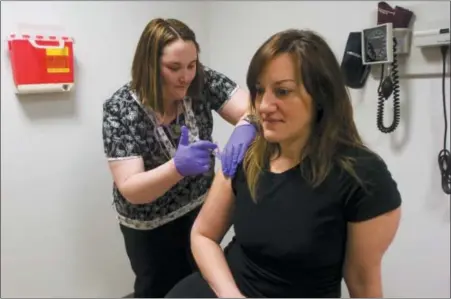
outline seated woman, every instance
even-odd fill
[[[247,76],[247,84],[251,94],[253,116],[257,118],[259,133],[234,178],[230,180],[218,172],[205,203],[191,231],[192,250],[200,271],[179,282],[166,296],[171,298],[190,297],[275,297],[279,298],[296,297],[341,297],[341,282],[344,277],[351,297],[383,297],[381,277],[381,264],[383,256],[393,239],[399,225],[401,200],[397,186],[383,160],[364,145],[354,124],[352,107],[336,57],[323,39],[311,31],[287,30],[274,35],[259,48],[251,61]],[[219,244],[233,222],[235,237],[223,252]]]

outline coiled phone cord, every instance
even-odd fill
[[[381,75],[380,84],[378,90],[378,98],[377,121],[377,126],[380,131],[384,133],[390,133],[394,131],[398,127],[400,120],[400,96],[399,83],[398,66],[396,50],[397,50],[397,42],[395,38],[393,38],[393,61],[391,65],[391,77],[390,75],[384,78],[384,65],[381,66]],[[388,127],[384,126],[383,116],[384,112],[384,106],[385,102],[391,94],[393,91],[393,120],[392,124]],[[384,86],[386,82],[390,82],[387,84],[391,86]]]
[[[443,61],[442,84],[442,96],[443,102],[444,122],[445,126],[444,131],[444,142],[443,149],[439,153],[438,158],[438,162],[441,175],[441,183],[443,191],[447,194],[451,194],[451,157],[450,152],[447,148],[448,126],[446,105],[445,88],[446,61],[447,51],[448,53],[449,46],[442,46],[441,49]]]

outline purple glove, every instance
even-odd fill
[[[199,141],[189,145],[189,140],[188,129],[186,126],[182,126],[181,131],[181,135],[179,143],[177,150],[173,159],[176,168],[179,173],[183,176],[188,176],[201,174],[206,172],[210,170],[211,164],[211,155],[213,150],[216,149],[217,145],[209,141]]]
[[[257,131],[255,127],[251,124],[244,124],[242,125],[236,126],[230,138],[220,156],[221,160],[223,174],[227,177],[231,177],[231,178],[235,175],[237,167],[242,161],[250,145],[255,138]]]

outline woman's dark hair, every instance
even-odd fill
[[[346,156],[341,149],[349,147],[357,147],[366,149],[360,137],[353,118],[353,110],[349,95],[336,57],[324,39],[312,31],[289,29],[275,34],[263,43],[254,55],[250,63],[247,75],[247,85],[251,95],[251,111],[256,114],[255,100],[257,95],[257,84],[267,64],[278,56],[284,54],[289,54],[295,67],[298,86],[303,85],[307,92],[313,99],[316,115],[312,118],[311,131],[308,141],[302,152],[301,161],[303,161],[301,169],[304,177],[310,182],[313,187],[319,186],[326,178],[334,165],[338,165],[352,175],[358,180],[353,164],[353,160],[350,156]],[[280,152],[279,146],[265,140],[260,131],[247,153],[244,162],[244,166],[249,187],[254,198],[256,187],[260,173],[270,157]]]

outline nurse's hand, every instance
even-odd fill
[[[217,148],[217,145],[209,141],[203,141],[203,140],[190,144],[189,141],[188,129],[185,125],[181,129],[181,135],[178,147],[175,155],[173,159],[176,168],[179,173],[183,176],[188,176],[201,174],[206,172],[210,170],[211,166],[211,155],[213,150]]]
[[[222,169],[224,176],[228,177],[233,178],[236,172],[237,166],[242,162],[247,151],[256,136],[257,130],[255,126],[249,123],[247,123],[240,125],[236,126],[230,138],[225,147],[221,153],[221,159]]]

